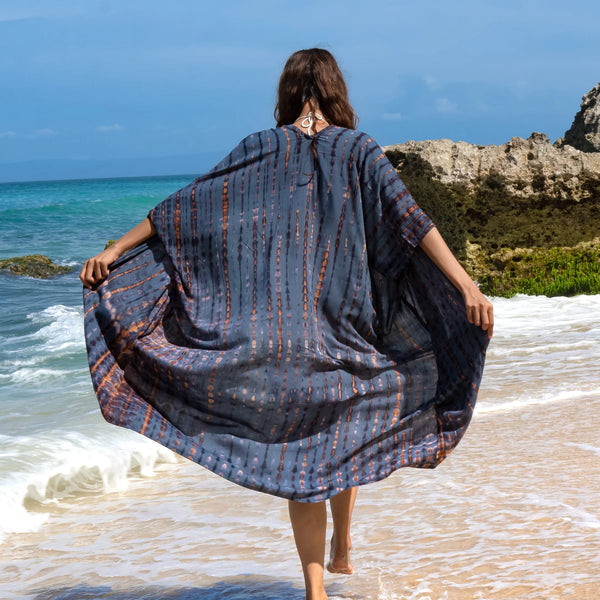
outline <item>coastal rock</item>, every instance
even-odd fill
[[[581,108],[575,117],[572,126],[565,134],[562,144],[571,146],[583,152],[600,152],[600,82],[591,91],[584,95],[581,104]]]
[[[0,272],[9,273],[14,275],[18,275],[44,279],[71,272],[72,268],[55,264],[51,259],[43,255],[35,254],[19,257],[14,257],[0,260]]]
[[[559,147],[551,144],[546,134],[534,132],[528,139],[514,137],[504,144],[483,146],[462,142],[454,142],[448,139],[407,142],[383,148],[389,156],[416,155],[431,165],[436,178],[443,184],[462,184],[471,189],[480,185],[491,176],[500,176],[507,192],[523,198],[542,191],[554,196],[577,201],[590,196],[589,185],[590,180],[600,181],[600,152],[584,152],[569,145]],[[396,164],[402,168],[402,160]]]
[[[597,238],[600,215],[600,140],[598,129],[600,118],[600,84],[584,97],[582,108],[565,140],[559,140],[553,144],[544,133],[533,132],[527,139],[516,137],[501,145],[479,145],[445,139],[407,142],[384,148],[386,154],[419,204],[438,226],[451,249],[473,275],[478,276],[493,254],[510,248],[550,249],[558,247],[570,248]],[[574,142],[576,130],[580,132],[586,144]],[[576,288],[585,291],[587,283]]]
[[[523,199],[542,194],[548,199],[575,202],[597,197],[600,189],[600,83],[583,97],[581,107],[564,139],[559,139],[552,145],[546,134],[535,132],[527,139],[516,137],[501,145],[477,145],[464,142],[456,142],[446,139],[407,142],[383,148],[400,173],[406,166],[422,160],[431,167],[431,175],[443,185],[459,185],[470,191],[476,190],[483,185],[494,188],[501,188],[506,193]]]

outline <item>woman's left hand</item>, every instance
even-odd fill
[[[435,226],[424,236],[419,245],[423,250],[463,295],[468,321],[488,332],[488,337],[492,338],[494,321],[493,312],[493,306],[481,292],[451,252]]]
[[[109,270],[109,265],[122,255],[126,251],[140,244],[156,233],[156,231],[149,217],[146,218],[113,244],[97,255],[87,260],[84,264],[79,276],[84,286],[89,288],[100,283],[108,276]]]

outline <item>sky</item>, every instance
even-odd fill
[[[599,0],[503,0],[362,0],[247,1],[163,0],[0,0],[0,181],[203,173],[249,133],[274,126],[273,111],[278,77],[288,56],[298,48],[325,47],[336,56],[348,83],[350,99],[359,116],[359,127],[383,145],[415,140],[446,138],[480,144],[502,144],[514,136],[528,137],[534,130],[546,133],[554,141],[570,127],[583,95],[600,81]]]

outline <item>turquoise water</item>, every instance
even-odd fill
[[[171,193],[193,180],[194,176],[181,176],[16,183],[0,184],[0,259],[23,254],[39,253],[48,255],[57,262],[64,264],[79,263],[103,247],[107,239],[118,237],[144,218],[148,210]]]
[[[29,530],[41,522],[40,516],[24,509],[22,501],[31,497],[41,502],[54,501],[80,490],[108,490],[123,487],[130,468],[150,470],[162,454],[158,447],[147,450],[146,440],[107,427],[100,417],[88,374],[82,326],[81,290],[78,272],[85,259],[102,250],[108,239],[119,237],[144,218],[148,211],[169,194],[193,180],[193,176],[114,179],[0,184],[0,258],[37,253],[47,255],[57,263],[74,267],[71,274],[47,280],[0,275],[0,494],[0,540],[4,532]],[[107,436],[114,443],[106,445]]]
[[[101,419],[88,374],[82,324],[81,289],[77,274],[84,260],[138,223],[163,198],[191,181],[193,176],[0,184],[0,258],[39,252],[75,269],[71,274],[46,281],[0,274],[0,598],[42,600],[72,600],[84,598],[185,598],[190,600],[302,598],[302,581],[287,518],[286,502],[228,484],[137,434],[108,425]],[[327,579],[331,596],[386,600],[470,600],[474,598],[593,599],[600,597],[600,521],[597,510],[600,481],[600,296],[553,298],[519,296],[509,300],[495,300],[497,322],[473,424],[456,452],[435,472],[408,470],[360,491],[354,527],[356,577]]]

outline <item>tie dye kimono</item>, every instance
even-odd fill
[[[311,137],[290,125],[249,135],[214,169],[158,204],[149,214],[158,234],[115,261],[107,279],[95,289],[84,291],[86,339],[92,380],[104,417],[111,423],[137,431],[223,477],[248,488],[299,501],[317,502],[351,487],[376,481],[405,466],[433,468],[458,444],[471,419],[484,362],[487,334],[467,321],[462,296],[417,246],[433,224],[416,204],[375,141],[362,132],[330,126]]]

